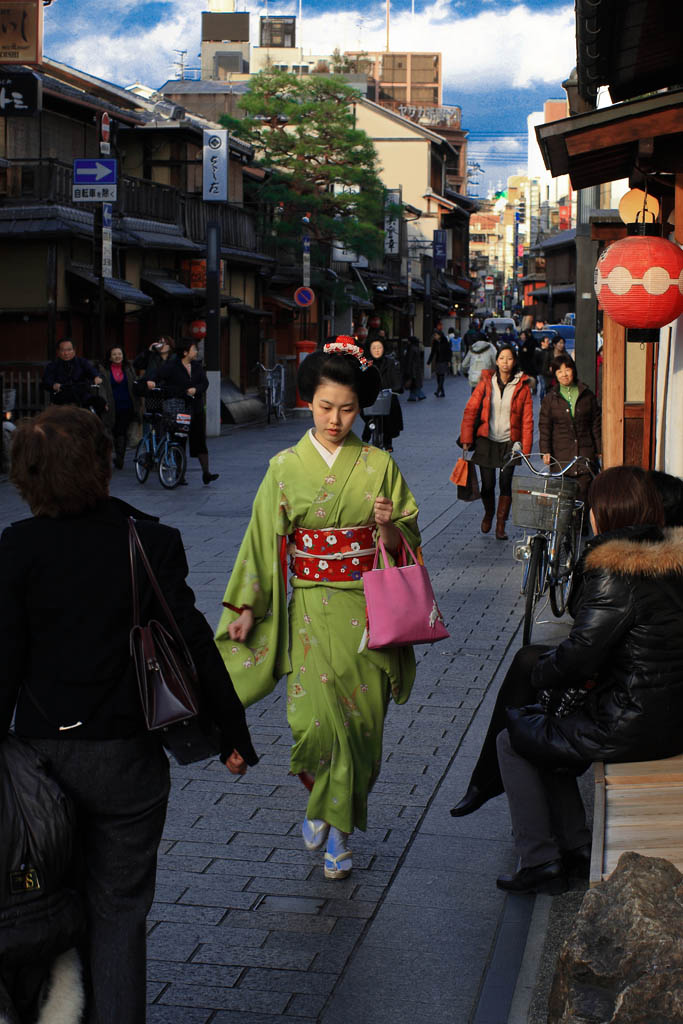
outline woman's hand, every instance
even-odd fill
[[[379,497],[375,500],[374,507],[374,515],[375,523],[379,526],[383,526],[392,522],[393,504],[391,498]]]
[[[552,458],[550,453],[547,453],[542,456],[544,464],[549,465],[550,465],[551,461],[551,457]]]
[[[254,615],[251,608],[244,608],[236,620],[229,624],[228,629],[228,634],[232,640],[240,642],[245,642],[254,624]]]
[[[381,496],[375,500],[374,509],[374,514],[375,522],[378,527],[380,537],[384,545],[392,552],[396,551],[400,545],[401,537],[400,532],[392,521],[393,511],[393,501],[389,498]]]
[[[247,765],[243,758],[235,748],[224,763],[231,773],[237,775],[244,775],[247,770]]]
[[[461,442],[461,446],[463,451],[468,451],[471,449],[472,445],[466,442]]]
[[[197,391],[198,390],[194,387],[190,387],[192,388],[187,389],[186,394],[191,397],[194,397]]]
[[[146,383],[147,389],[152,390],[156,388],[156,382],[154,381],[148,380]]]

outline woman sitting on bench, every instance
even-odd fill
[[[509,804],[520,866],[515,874],[498,878],[498,888],[519,892],[564,892],[570,874],[587,875],[590,856],[590,835],[576,779],[595,760],[614,762],[667,758],[683,753],[683,528],[662,532],[665,520],[662,502],[648,473],[633,467],[614,467],[597,476],[590,488],[591,522],[597,535],[585,560],[581,597],[571,635],[554,649],[525,649],[532,685],[539,694],[542,704],[507,710],[507,727],[496,738],[500,773]]]

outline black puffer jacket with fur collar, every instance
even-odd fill
[[[683,527],[663,532],[656,527],[639,526],[598,537],[587,554],[580,601],[570,636],[538,662],[532,683],[539,688],[560,690],[593,683],[584,707],[565,718],[556,718],[535,707],[507,711],[512,746],[528,759],[548,765],[581,771],[594,759],[610,762],[648,760],[674,756],[683,752]]]

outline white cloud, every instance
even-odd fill
[[[445,84],[450,99],[456,103],[458,89],[485,92],[547,83],[555,88],[575,64],[574,4],[563,4],[551,12],[533,10],[521,3],[505,10],[487,9],[469,17],[459,15],[461,5],[447,0],[436,0],[417,10],[414,19],[409,9],[391,13],[390,48],[443,52]],[[188,66],[199,65],[201,5],[195,0],[171,0],[169,14],[154,29],[117,31],[117,26],[137,5],[134,0],[118,0],[114,10],[108,0],[93,0],[87,5],[66,2],[48,9],[46,20],[46,55],[122,85],[138,79],[156,87],[169,77],[175,49],[186,49]],[[304,1],[299,37],[307,52],[325,55],[337,46],[342,50],[383,50],[386,46],[385,9],[383,3],[374,15],[361,8],[319,13],[310,10]],[[278,4],[278,13],[298,13],[298,3]],[[265,6],[252,12],[252,38],[257,30],[258,16],[265,12]]]

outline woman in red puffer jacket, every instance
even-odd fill
[[[464,412],[461,426],[460,441],[465,451],[474,448],[473,462],[479,466],[481,477],[481,496],[485,512],[480,528],[484,534],[490,531],[495,509],[496,468],[500,470],[499,479],[499,498],[496,519],[496,538],[503,540],[507,539],[505,528],[511,505],[511,489],[514,463],[506,466],[513,443],[519,441],[525,454],[530,453],[533,439],[533,408],[528,376],[519,369],[514,348],[504,344],[498,353],[496,371],[483,370],[480,381],[469,400]]]

